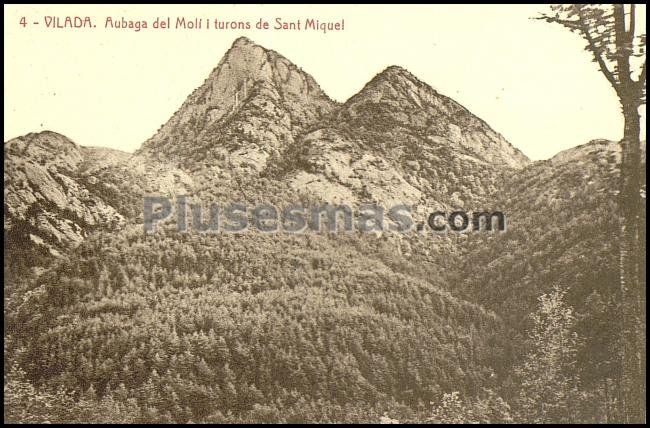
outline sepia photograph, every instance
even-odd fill
[[[4,423],[179,424],[348,424],[597,424],[646,423],[646,6],[642,4],[347,4],[59,5],[4,4]]]

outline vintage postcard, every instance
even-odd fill
[[[4,422],[17,423],[644,423],[646,419],[646,108],[646,6],[641,4],[475,5],[8,5],[4,14]]]

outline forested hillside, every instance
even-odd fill
[[[566,291],[565,301],[575,309],[576,320],[575,329],[582,340],[578,349],[576,370],[585,389],[593,389],[603,411],[615,402],[620,391],[620,324],[615,321],[620,320],[619,239],[620,220],[617,208],[620,144],[604,140],[596,140],[557,155],[549,160],[535,163],[506,180],[498,203],[509,215],[507,232],[496,236],[478,235],[458,274],[463,296],[496,312],[510,328],[513,346],[520,348],[519,359],[523,354],[527,333],[532,327],[533,320],[529,316],[536,306],[538,297],[558,286]],[[645,143],[642,162],[645,169]],[[640,188],[646,188],[644,175]]]
[[[497,353],[504,326],[495,315],[453,296],[430,283],[391,271],[384,264],[356,250],[338,247],[336,239],[319,236],[275,237],[256,235],[182,238],[170,232],[145,237],[137,226],[117,235],[99,234],[85,241],[68,260],[62,261],[21,292],[20,302],[7,318],[8,344],[20,344],[20,349],[10,349],[28,377],[38,385],[81,391],[91,388],[100,395],[127,388],[121,404],[134,397],[141,411],[163,421],[199,421],[231,412],[234,417],[248,417],[257,404],[272,413],[292,414],[299,420],[311,420],[304,403],[315,407],[317,419],[338,420],[342,407],[367,417],[366,410],[399,402],[413,411],[446,391],[457,390],[468,396],[478,392],[492,374],[490,359]]]

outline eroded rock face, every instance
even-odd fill
[[[139,153],[158,159],[168,160],[194,169],[193,161],[204,161],[257,172],[264,168],[270,155],[292,143],[296,136],[330,113],[335,105],[312,78],[278,53],[266,49],[245,38],[238,38],[218,65],[201,86],[193,92],[174,115],[159,130],[153,137],[144,143]]]
[[[124,224],[124,216],[108,203],[95,191],[86,186],[87,179],[81,175],[81,167],[84,162],[84,154],[81,148],[62,135],[47,131],[36,134],[31,134],[8,141],[4,145],[4,204],[5,214],[4,227],[5,233],[21,235],[23,239],[45,247],[48,251],[57,252],[75,245],[82,241],[89,231],[98,227],[117,228]]]
[[[303,136],[289,151],[296,160],[290,183],[295,187],[306,186],[308,191],[326,199],[331,198],[332,186],[339,188],[348,199],[375,201],[390,204],[397,202],[419,205],[459,208],[488,201],[498,186],[499,177],[504,171],[520,169],[530,161],[485,123],[456,102],[440,94],[402,68],[393,66],[376,75],[362,90],[334,112],[330,120],[322,122],[321,127]],[[320,182],[329,183],[319,190]]]
[[[423,149],[430,145],[445,142],[479,161],[488,162],[501,166],[520,168],[528,163],[527,157],[481,120],[455,101],[441,94],[403,68],[396,66],[391,66],[373,78],[359,93],[348,100],[338,114],[338,119],[351,125],[363,126],[380,131],[396,127],[403,127],[420,136],[424,139]]]
[[[64,136],[50,131],[33,133],[4,143],[4,223],[5,239],[9,239],[14,246],[33,247],[56,255],[75,247],[90,233],[99,230],[118,230],[142,215],[143,196],[149,194],[162,195],[191,193],[192,180],[186,173],[170,166],[124,152],[109,149],[79,146]]]

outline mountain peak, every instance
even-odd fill
[[[233,47],[238,46],[255,45],[257,44],[247,37],[243,36],[241,36],[234,40],[234,41],[232,45]]]
[[[271,150],[277,150],[297,135],[303,129],[318,121],[335,107],[335,103],[324,93],[312,77],[277,52],[264,48],[246,37],[238,37],[201,86],[194,91],[167,123],[162,126],[154,136],[145,143],[139,152],[161,153],[178,160],[185,160],[194,155],[203,159],[208,152],[221,159],[225,157],[224,153],[236,151],[245,147],[250,151],[258,149],[265,153],[254,155],[246,154],[241,157],[255,157],[254,162],[249,159],[248,163],[263,165]]]
[[[423,103],[422,97],[429,99],[438,95],[437,91],[419,79],[405,68],[395,65],[391,65],[375,75],[363,88],[363,89],[348,100],[345,104],[350,105],[356,104],[360,102],[380,102],[380,100],[388,101],[390,98],[394,101],[400,100],[410,103],[414,103],[421,108]]]
[[[244,36],[238,38],[234,41],[229,49],[226,54],[224,58],[226,60],[234,54],[239,56],[243,55],[246,56],[265,55],[270,51],[262,46],[256,43],[252,40]],[[259,52],[255,53],[256,49]]]
[[[54,131],[45,130],[40,132],[33,132],[4,142],[4,148],[5,154],[14,152],[26,154],[28,152],[36,150],[40,151],[44,151],[55,157],[58,154],[66,153],[79,150],[79,146],[67,137]]]
[[[31,132],[25,135],[18,137],[13,140],[28,141],[52,140],[68,144],[75,145],[70,139],[63,135],[57,132],[48,130],[44,130],[39,132]],[[5,145],[6,143],[9,141],[5,141]]]
[[[211,158],[228,161],[232,165],[251,165],[254,170],[261,171],[272,154],[286,149],[305,131],[326,118],[331,119],[333,113],[338,121],[353,126],[382,130],[391,123],[390,129],[408,130],[414,135],[425,136],[424,144],[445,140],[457,145],[464,144],[466,152],[485,162],[495,162],[518,166],[528,161],[486,124],[458,103],[443,95],[402,67],[390,65],[372,78],[361,91],[339,106],[326,95],[312,77],[279,53],[256,44],[246,37],[238,37],[202,86],[194,91],[180,108],[139,151],[169,158],[191,166],[193,160]]]
[[[423,145],[455,145],[467,155],[481,162],[521,167],[529,161],[523,154],[513,147],[499,134],[491,129],[489,125],[454,100],[442,94],[401,66],[391,65],[373,77],[360,92],[348,99],[338,113],[338,120],[349,125],[390,133],[397,129],[402,133],[406,132],[419,137],[424,136]],[[398,139],[393,135],[386,141],[396,140]]]
[[[396,65],[391,65],[375,75],[360,91],[345,102],[345,106],[352,108],[361,104],[389,104],[394,108],[400,109],[409,106],[412,108],[422,108],[429,102],[438,96],[437,91],[425,83],[420,80],[410,72],[404,68]]]
[[[415,77],[409,71],[402,67],[397,65],[390,65],[377,75],[380,76],[396,76]]]

